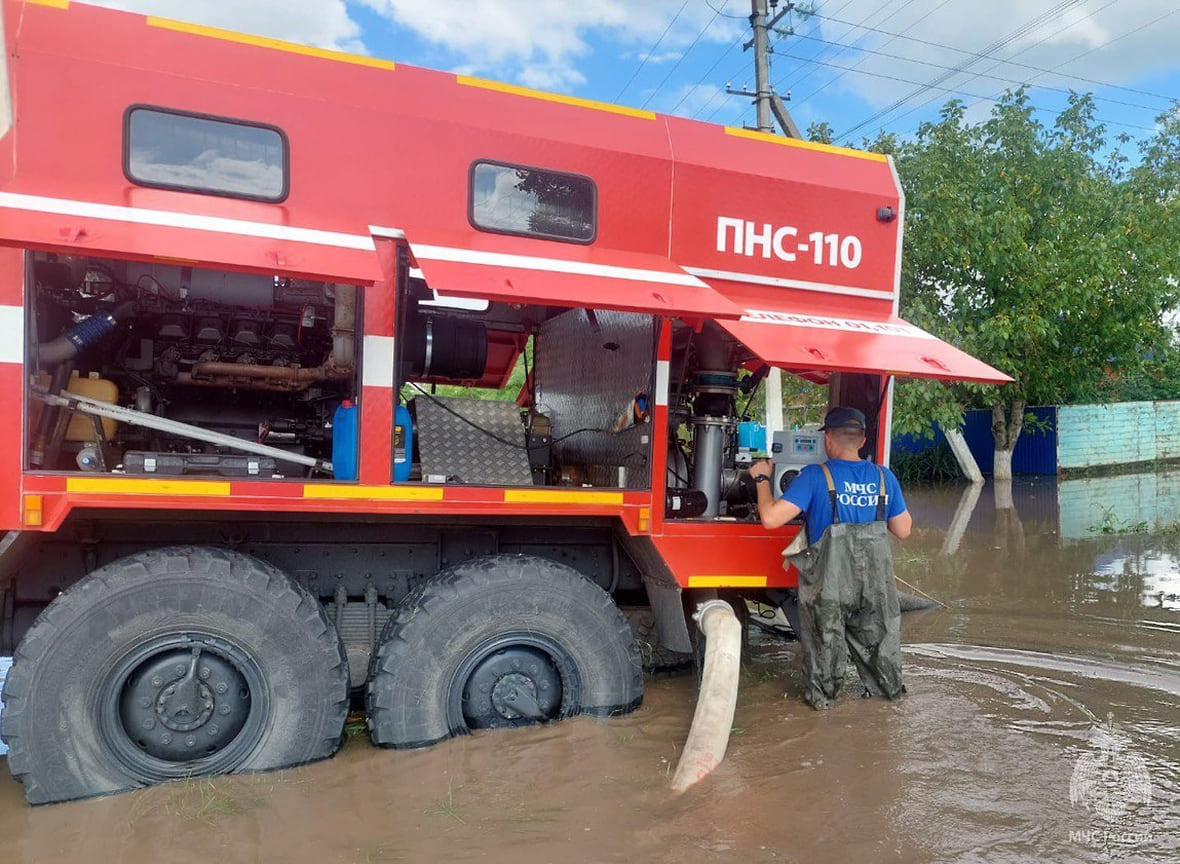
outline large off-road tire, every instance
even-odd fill
[[[373,658],[367,688],[368,721],[374,744],[399,748],[421,747],[475,729],[522,725],[580,714],[605,715],[626,713],[639,705],[643,694],[641,658],[630,627],[609,595],[575,570],[544,558],[522,555],[497,555],[466,561],[416,590],[406,599],[386,625]]]
[[[274,567],[249,556],[213,548],[173,547],[133,554],[92,572],[53,601],[18,646],[3,692],[2,734],[9,746],[8,765],[32,804],[83,798],[182,777],[276,769],[332,756],[340,744],[348,705],[348,668],[341,642],[316,599]]]

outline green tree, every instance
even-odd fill
[[[1090,97],[1075,95],[1050,127],[1037,122],[1023,89],[1006,95],[984,123],[966,123],[962,103],[949,102],[937,122],[923,124],[912,143],[883,139],[869,145],[894,154],[908,200],[902,274],[902,315],[1013,376],[1015,382],[1002,388],[963,385],[947,389],[913,381],[898,389],[898,429],[913,432],[933,418],[957,426],[964,408],[979,404],[992,408],[996,479],[1011,477],[1011,453],[1022,430],[1026,405],[1069,403],[1107,375],[1134,373],[1151,361],[1153,347],[1161,342],[1161,314],[1176,304],[1177,191],[1180,187],[1180,154],[1176,115],[1162,118],[1160,129],[1144,148],[1142,162],[1132,168],[1120,149],[1127,141],[1107,142]]]

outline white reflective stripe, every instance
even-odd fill
[[[363,337],[363,357],[362,386],[392,388],[394,384],[395,337],[367,335]]]
[[[200,230],[264,238],[284,240],[368,251],[375,251],[375,246],[371,237],[337,232],[170,211],[156,210],[12,193],[0,193],[0,208],[50,213],[69,216],[87,217],[139,224]]]
[[[405,240],[405,232],[401,229],[388,227],[369,225],[370,234],[375,237],[390,239],[401,240]]]
[[[877,321],[843,318],[830,316],[801,314],[775,311],[746,310],[740,321],[750,323],[784,325],[820,329],[931,339],[937,339],[933,335],[907,322],[901,321]]]
[[[656,366],[655,405],[669,405],[670,366],[670,361],[664,360],[658,360]]]
[[[808,291],[892,300],[894,296],[894,292],[826,284],[785,278],[771,277],[745,273],[692,267],[683,267],[686,272],[700,277],[721,279],[743,283],[795,288]]]
[[[411,244],[411,249],[418,262],[431,260],[505,267],[560,273],[597,276],[618,279],[706,288],[705,283],[683,271],[663,271],[511,254],[479,251],[460,248]]]
[[[24,341],[24,312],[21,306],[0,305],[0,363],[23,363]]]

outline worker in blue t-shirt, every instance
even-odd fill
[[[811,545],[789,559],[799,569],[799,637],[804,660],[805,698],[815,709],[828,708],[843,683],[848,654],[852,656],[868,695],[898,698],[903,692],[900,651],[900,613],[888,533],[905,540],[913,524],[897,479],[888,468],[860,459],[859,451],[865,442],[865,419],[862,411],[840,406],[828,411],[824,422],[826,463],[806,466],[779,500],[771,492],[772,464],[763,459],[748,470],[756,485],[760,520],[766,529],[777,529],[803,512]]]

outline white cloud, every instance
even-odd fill
[[[158,16],[320,47],[357,53],[368,53],[361,39],[360,27],[348,14],[344,0],[299,0],[296,13],[292,8],[291,0],[250,0],[246,2],[230,2],[226,0],[87,0],[90,4]]]
[[[555,89],[569,89],[586,81],[578,63],[592,52],[591,37],[597,35],[617,45],[649,51],[683,5],[682,0],[589,0],[575,3],[564,0],[469,0],[465,3],[441,3],[436,0],[358,0],[429,43],[455,53],[465,65],[478,67],[483,74],[515,79],[529,85]],[[745,25],[745,21],[718,16],[705,3],[693,2],[684,7],[648,63],[663,63],[674,59],[699,36],[706,42],[731,41]],[[745,0],[729,0],[728,5],[740,16]]]

